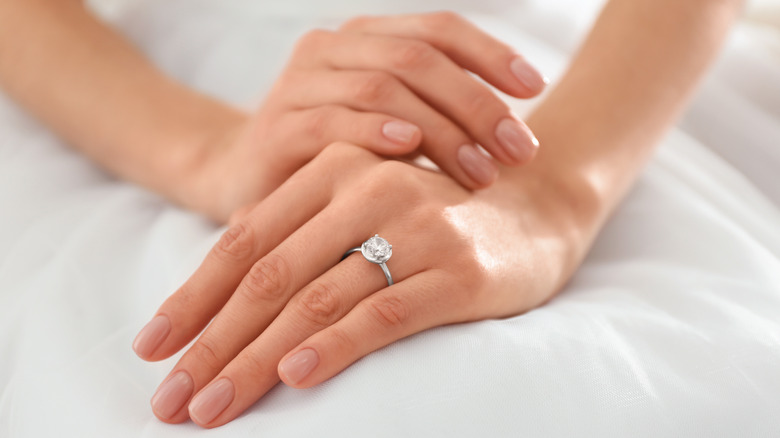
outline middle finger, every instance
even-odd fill
[[[292,298],[281,313],[261,335],[235,357],[210,384],[194,397],[190,407],[190,416],[199,426],[216,427],[233,419],[261,397],[280,381],[276,370],[279,362],[284,355],[309,336],[331,325],[346,315],[364,298],[387,287],[387,281],[379,268],[366,261],[362,256],[355,254],[340,263],[309,284]],[[388,262],[396,280],[403,284],[403,280],[417,274],[422,268],[406,264],[395,264]]]
[[[529,161],[536,152],[539,143],[526,125],[512,114],[508,106],[484,85],[467,74],[465,70],[429,44],[416,40],[395,37],[322,31],[313,31],[301,41],[301,49],[311,56],[294,57],[294,64],[303,68],[316,68],[324,65],[332,69],[347,70],[373,70],[386,71],[396,76],[413,91],[444,115],[457,122],[473,138],[502,163],[512,165]]]
[[[253,265],[234,293],[207,328],[182,357],[170,373],[166,381],[178,379],[184,372],[192,382],[192,394],[196,393],[216,375],[245,347],[257,337],[275,318],[294,294],[339,261],[340,254],[334,253],[333,248],[344,248],[354,243],[347,233],[320,233],[321,229],[333,229],[333,223],[348,230],[362,230],[363,225],[353,217],[334,217],[332,212],[341,210],[329,207],[325,209],[296,231],[292,235]],[[171,401],[158,399],[152,406],[159,417],[172,412],[179,412],[185,405],[186,400],[176,400],[177,406],[168,405]]]
[[[359,111],[370,111],[385,114],[406,120],[421,128],[422,136],[421,151],[444,171],[464,186],[473,189],[485,187],[494,181],[497,176],[498,168],[494,160],[481,153],[470,161],[464,160],[459,148],[470,148],[477,152],[473,140],[456,124],[430,106],[394,76],[388,73],[372,71],[327,71],[299,72],[293,79],[295,85],[285,97],[289,106],[296,109],[335,104],[343,105]]]

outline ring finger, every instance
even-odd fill
[[[294,294],[337,262],[340,254],[334,254],[331,248],[343,248],[352,244],[350,235],[346,233],[320,233],[321,229],[337,229],[336,225],[355,232],[361,232],[362,225],[356,219],[333,217],[334,208],[326,208],[252,266],[230,298],[211,323],[177,363],[153,399],[152,406],[154,412],[161,419],[173,422],[187,418],[181,412],[186,404],[185,392],[193,394],[206,384],[230,362],[239,352],[268,327]],[[168,387],[169,380],[176,383],[175,387]],[[183,381],[188,385],[177,385]]]
[[[229,363],[214,380],[194,397],[189,407],[190,417],[198,424],[204,427],[215,427],[230,421],[259,399],[279,381],[277,369],[280,359],[294,347],[312,335],[337,322],[365,298],[380,290],[404,287],[404,281],[387,288],[387,281],[379,267],[373,266],[360,255],[353,255],[334,267],[312,282],[292,298],[267,329]],[[416,275],[419,269],[407,264],[389,264],[393,274],[399,280]]]
[[[235,290],[242,287],[244,291],[255,285],[254,291],[266,290],[268,294],[284,295],[287,289],[282,289],[298,279],[303,287],[308,281],[300,277],[301,272],[286,269],[284,264],[272,262],[281,260],[293,264],[302,257],[281,258],[277,247],[288,240],[288,235],[305,233],[305,225],[321,220],[324,211],[331,202],[332,192],[353,175],[342,165],[344,161],[365,163],[367,169],[380,158],[359,148],[342,144],[334,144],[326,149],[311,163],[300,170],[237,224],[231,228],[209,254],[193,276],[160,307],[155,318],[138,334],[133,349],[146,360],[161,360],[179,350],[201,331],[216,314],[220,315],[206,331],[210,337],[200,339],[185,355],[179,365],[189,363],[197,373],[174,372],[161,384],[152,400],[153,411],[161,420],[173,423],[184,421],[187,417],[185,406],[191,395],[214,375],[232,358],[230,351],[238,351],[252,339],[247,336],[234,337],[228,330],[222,332],[223,338],[218,337],[213,327],[220,325],[226,313],[220,310],[229,301],[235,301]],[[298,246],[287,250],[299,255],[306,248]],[[338,259],[324,263],[321,272]],[[293,272],[299,276],[291,279],[285,271]],[[353,242],[330,242],[342,246]],[[261,268],[256,267],[258,260],[262,260]],[[329,234],[325,238],[335,238],[335,234]],[[273,283],[278,283],[281,287],[273,287]],[[232,340],[226,344],[222,339]],[[267,257],[274,250],[274,256]],[[202,360],[194,360],[199,355]]]

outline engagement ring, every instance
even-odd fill
[[[392,254],[392,245],[389,244],[388,241],[378,236],[377,234],[364,242],[360,247],[356,247],[349,250],[343,255],[342,260],[352,253],[359,251],[361,252],[365,259],[372,263],[379,265],[383,272],[387,280],[389,286],[393,285],[392,277],[386,265]]]

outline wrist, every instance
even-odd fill
[[[565,284],[581,263],[595,239],[608,213],[608,208],[585,168],[574,166],[547,166],[541,161],[536,161],[521,168],[503,168],[498,182],[488,190],[494,205],[503,206],[517,221],[517,227],[538,238],[539,257],[550,259],[550,273],[556,280],[552,287],[557,290]]]
[[[524,197],[528,196],[545,205],[545,209],[555,216],[564,217],[575,226],[583,231],[590,230],[597,227],[608,213],[610,203],[598,183],[598,179],[590,167],[582,163],[566,162],[558,164],[538,157],[535,161],[521,168],[503,168],[497,185],[508,193],[515,193]]]
[[[222,219],[221,213],[217,213],[219,203],[224,194],[221,185],[226,176],[219,171],[220,158],[233,143],[246,124],[249,116],[238,110],[219,104],[207,111],[203,111],[191,122],[182,127],[175,140],[171,141],[156,164],[159,174],[163,178],[159,186],[153,188],[181,206],[204,213],[214,219]]]
[[[542,230],[547,240],[545,247],[557,255],[557,259],[561,261],[558,288],[562,286],[581,263],[594,241],[610,212],[612,204],[600,185],[596,173],[585,163],[563,160],[559,163],[544,158],[540,152],[539,156],[531,163],[521,168],[502,168],[501,176],[496,185],[497,191],[509,194],[511,204],[516,216],[521,219],[521,226],[526,226],[531,229]]]

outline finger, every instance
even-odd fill
[[[191,396],[211,379],[267,326],[288,300],[290,295],[338,261],[339,254],[333,254],[332,247],[343,248],[351,244],[346,233],[321,233],[313,230],[361,229],[354,216],[327,218],[336,207],[325,208],[295,231],[285,231],[289,237],[269,252],[258,256],[260,260],[242,271],[243,279],[209,326],[177,364],[152,398],[152,407],[156,416],[165,422],[174,423],[186,420],[188,415],[186,407]],[[246,226],[267,230],[279,229],[278,224],[288,222],[284,210],[296,205],[319,204],[318,199],[330,199],[330,193],[318,194],[314,187],[330,187],[337,191],[340,183],[327,181],[328,171],[338,174],[340,181],[349,181],[341,163],[345,160],[359,169],[371,168],[379,160],[377,156],[352,145],[335,144],[325,149],[315,160],[293,176],[277,192],[283,193],[282,198],[270,197],[251,212],[245,220]],[[166,310],[174,315],[183,310],[174,303]],[[203,297],[192,297],[194,302]]]
[[[486,33],[458,14],[448,11],[425,14],[382,16],[362,16],[348,21],[340,28],[344,31],[385,35],[422,40],[437,48],[460,66],[475,73],[494,86],[515,97],[532,97],[538,95],[550,81],[545,77],[510,46]]]
[[[474,145],[474,141],[455,123],[435,110],[391,74],[377,71],[326,71],[300,72],[290,79],[292,85],[285,97],[285,104],[292,108],[307,108],[334,104],[341,105],[360,111],[370,111],[389,115],[409,121],[422,129],[422,143],[419,149],[444,171],[465,187],[471,189],[483,188],[491,184],[498,177],[498,168],[493,158],[480,152]],[[308,137],[322,135],[326,123],[316,119],[300,123],[309,124],[313,129],[301,131]],[[469,151],[464,154],[461,149]],[[315,113],[319,118],[323,115]]]
[[[287,239],[251,267],[232,296],[201,335],[177,363],[171,372],[169,379],[183,373],[189,378],[187,390],[176,389],[177,394],[194,394],[210,381],[248,345],[271,324],[293,295],[338,262],[342,254],[332,248],[348,248],[353,244],[352,233],[367,234],[360,229],[366,226],[360,223],[355,216],[343,217],[334,215],[334,211],[344,211],[327,208],[295,232]],[[157,391],[165,396],[153,397],[152,408],[156,415],[164,420],[186,419],[186,402],[188,398],[183,395],[171,396],[173,392],[164,385]],[[322,233],[322,230],[335,230],[340,228],[351,232],[338,232]]]
[[[369,296],[352,309],[348,314],[333,324],[314,334],[293,349],[281,359],[278,369],[279,378],[287,385],[298,388],[311,387],[332,377],[365,355],[400,339],[433,327],[457,321],[452,313],[445,311],[453,306],[447,299],[449,294],[443,293],[454,285],[442,271],[429,270]]]
[[[239,208],[232,213],[229,218],[228,222],[228,226],[230,227],[234,226],[243,220],[251,211],[255,205],[251,204]]]
[[[425,42],[401,38],[363,34],[318,31],[308,34],[301,44],[303,53],[309,56],[296,56],[293,63],[302,69],[325,67],[338,70],[376,70],[389,72],[398,78],[425,101],[443,115],[453,120],[494,157],[506,165],[515,165],[529,161],[536,152],[539,143],[525,124],[512,114],[508,106],[491,91],[443,54]]]
[[[386,114],[359,111],[335,104],[323,104],[315,107],[289,112],[279,122],[280,131],[295,133],[290,141],[296,141],[309,160],[320,152],[323,146],[338,141],[345,141],[359,145],[381,155],[398,156],[410,153],[419,145],[422,139],[422,133],[419,127],[411,122]]]
[[[361,255],[355,254],[331,269],[305,287],[291,299],[282,312],[260,336],[231,361],[213,382],[194,397],[190,407],[190,416],[198,424],[205,427],[215,427],[230,421],[254,403],[279,381],[276,370],[282,356],[310,335],[330,325],[349,312],[355,305],[370,294],[387,286],[387,281],[379,268],[366,261]],[[413,266],[397,266],[390,263],[395,275],[399,280],[417,272]]]
[[[242,221],[230,227],[222,236],[190,278],[162,304],[155,316],[139,333],[133,343],[133,348],[138,356],[146,360],[155,361],[168,357],[183,347],[201,331],[232,294],[253,263],[268,252],[325,206],[329,200],[329,185],[315,179],[308,181],[305,177],[299,176],[288,181],[257,206],[255,210],[264,214],[250,214]],[[300,192],[306,194],[305,202],[301,202]]]

